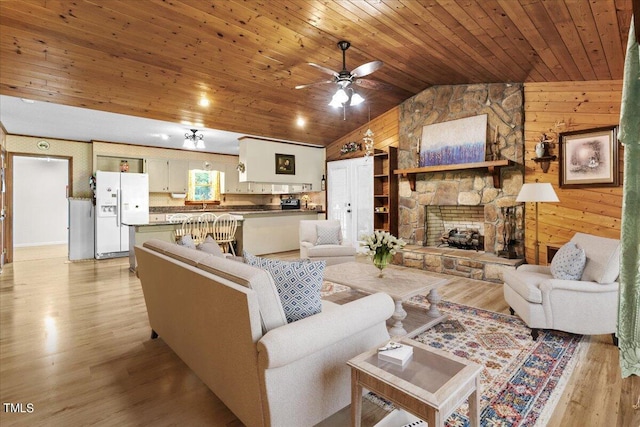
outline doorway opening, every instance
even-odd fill
[[[11,153],[9,159],[10,174],[8,182],[10,222],[7,226],[10,234],[8,253],[12,251],[12,261],[68,257],[68,201],[71,172],[71,162],[70,158]]]

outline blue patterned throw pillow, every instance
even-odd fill
[[[323,281],[323,274],[326,265],[326,261],[285,261],[269,259],[258,257],[244,251],[243,256],[247,264],[261,268],[269,272],[273,278],[288,323],[290,323],[321,312],[321,302],[320,293]]]
[[[586,264],[586,255],[584,250],[577,247],[575,243],[569,242],[562,246],[555,255],[551,263],[550,269],[552,274],[555,279],[570,280],[580,280]]]

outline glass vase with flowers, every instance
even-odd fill
[[[406,243],[401,239],[399,239],[386,231],[377,230],[371,235],[363,236],[361,245],[368,248],[367,254],[372,257],[373,264],[379,269],[379,273],[378,277],[384,277],[384,270],[390,262],[394,254],[405,246]]]

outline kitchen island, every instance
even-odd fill
[[[318,212],[313,210],[271,210],[267,211],[251,211],[233,212],[233,214],[240,215],[244,218],[243,229],[243,241],[244,249],[250,253],[255,255],[259,255],[296,250],[299,250],[299,224],[301,220],[315,220],[318,216]]]
[[[219,211],[213,211],[214,214],[229,213],[235,216],[238,220],[238,227],[236,231],[236,254],[241,256],[243,249],[254,255],[261,255],[271,253],[299,250],[299,220],[313,220],[318,218],[318,212],[314,210],[273,210]],[[180,227],[181,223],[173,223],[166,221],[160,221],[142,225],[129,225],[129,255],[131,271],[135,271],[136,265],[134,245],[141,244],[150,239],[158,239],[173,242],[175,230]]]
[[[175,230],[181,227],[182,223],[174,223],[166,222],[157,222],[141,225],[129,225],[129,252],[130,270],[134,272],[137,266],[134,248],[135,245],[140,245],[151,239],[157,239],[165,241],[174,242]],[[243,246],[243,220],[240,216],[238,219],[238,226],[235,235],[236,239],[235,248],[237,254],[241,254]]]

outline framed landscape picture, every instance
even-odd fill
[[[559,184],[561,188],[576,188],[595,187],[618,186],[619,182],[618,162],[619,144],[617,137],[617,125],[585,130],[566,132],[559,134]]]
[[[295,175],[295,155],[281,154],[275,153],[275,174],[282,174]]]

